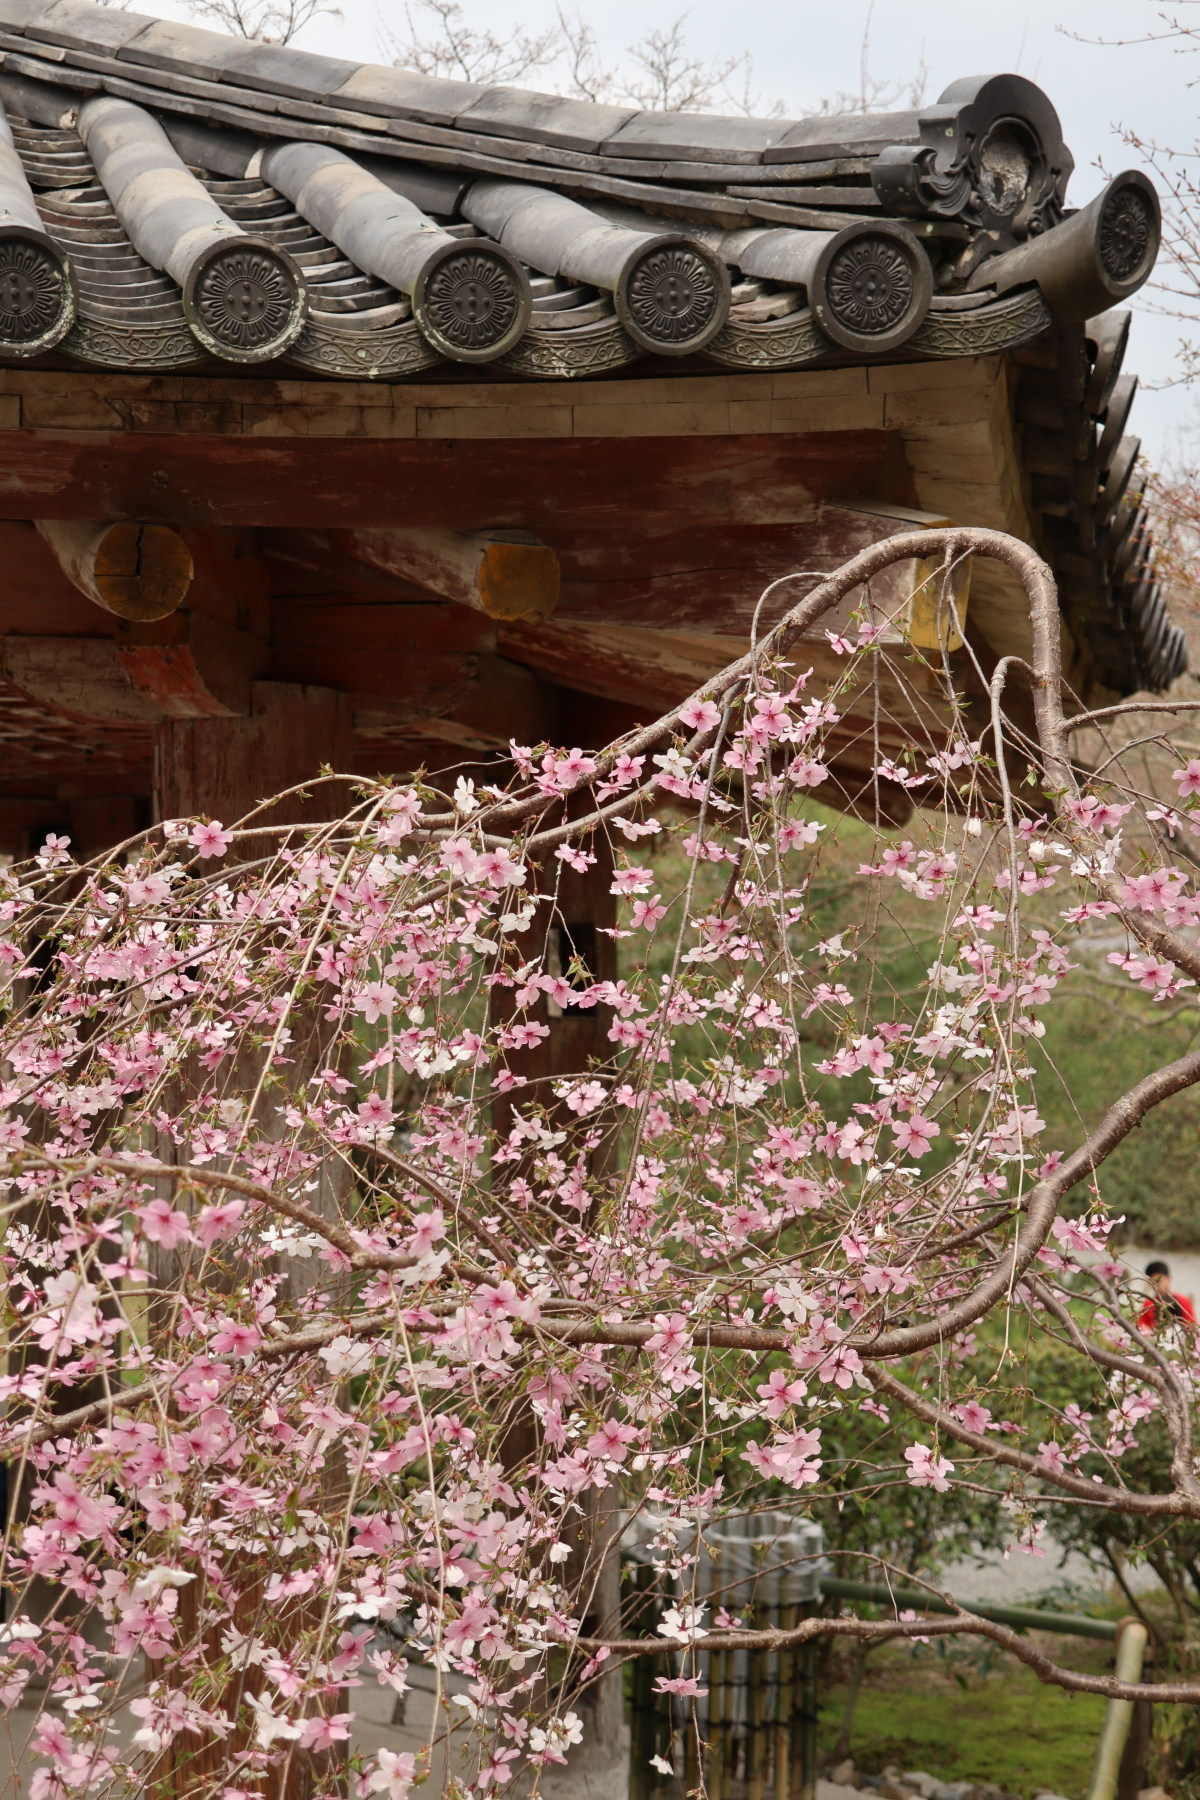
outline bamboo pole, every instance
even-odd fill
[[[1134,1701],[1110,1698],[1096,1753],[1088,1800],[1115,1800],[1122,1757],[1133,1717]],[[1140,1679],[1149,1636],[1146,1625],[1141,1620],[1125,1619],[1119,1624],[1116,1645],[1116,1678],[1124,1683],[1136,1683]]]
[[[794,1699],[794,1653],[790,1650],[780,1650],[776,1657],[774,1756],[774,1800],[790,1800]],[[796,1607],[780,1608],[780,1624],[785,1629],[792,1629],[796,1622]]]
[[[764,1800],[764,1752],[765,1748],[764,1719],[764,1668],[765,1658],[762,1652],[751,1650],[747,1654],[746,1783],[747,1800]]]
[[[816,1643],[811,1641],[801,1646],[795,1661],[794,1709],[797,1720],[797,1745],[793,1769],[792,1800],[815,1800],[817,1773],[817,1716]]]
[[[727,1732],[725,1716],[725,1702],[727,1671],[730,1658],[730,1652],[717,1652],[710,1655],[708,1734],[708,1788],[709,1800],[725,1800],[725,1773]]]

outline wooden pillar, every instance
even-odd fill
[[[538,865],[533,879],[538,893],[552,897],[539,903],[529,929],[516,940],[516,960],[570,980],[573,962],[583,966],[592,981],[615,980],[617,967],[616,940],[610,933],[616,924],[616,898],[612,895],[613,855],[608,837],[600,834],[580,847],[596,859],[584,873],[553,857]],[[603,1057],[613,1049],[606,1036],[612,1016],[609,1007],[560,1006],[543,993],[522,1018],[547,1027],[548,1033],[535,1047],[511,1053],[510,1068],[532,1085],[498,1101],[493,1116],[497,1131],[507,1131],[514,1104],[533,1096],[569,1122],[578,1121],[553,1094],[554,1085],[563,1078],[583,1073],[592,1059]],[[511,988],[493,989],[493,1020],[500,1023],[513,1013]],[[582,975],[576,985],[589,985]]]
[[[517,959],[569,980],[574,962],[587,971],[575,978],[578,986],[617,978],[616,899],[612,893],[613,855],[609,837],[601,833],[579,846],[596,859],[584,873],[551,856],[536,868],[536,890],[553,898],[538,905],[530,929],[517,940]],[[579,1120],[552,1091],[562,1079],[585,1074],[591,1062],[605,1059],[614,1049],[607,1035],[613,1015],[611,1007],[560,1006],[543,993],[522,1018],[545,1025],[549,1032],[534,1048],[511,1053],[510,1068],[531,1084],[495,1101],[492,1119],[497,1132],[507,1132],[514,1112],[534,1098],[543,1104],[556,1124],[578,1126]],[[540,1773],[539,1790],[547,1800],[574,1800],[584,1775],[590,1793],[618,1800],[627,1793],[629,1761],[621,1672],[607,1674],[565,1703],[580,1713],[585,1727],[584,1743],[569,1755],[568,1767],[549,1766]],[[620,1619],[617,1489],[581,1496],[583,1515],[571,1530],[572,1555],[566,1567],[568,1582],[584,1582],[587,1594],[582,1623],[583,1635],[619,1635]],[[505,1459],[517,1464],[537,1452],[537,1432],[533,1418],[516,1419],[505,1446]],[[512,989],[493,989],[493,1017],[498,1023],[512,1013]],[[604,1145],[590,1159],[595,1173],[610,1159]],[[517,1164],[508,1166],[509,1177],[522,1167]]]
[[[341,772],[351,769],[352,719],[348,697],[330,688],[266,682],[252,685],[248,716],[165,720],[157,729],[155,755],[155,809],[159,819],[204,815],[231,825],[277,792],[311,780],[325,764]],[[163,1754],[147,1788],[154,1800],[180,1800],[180,1796],[218,1791],[231,1751],[245,1750],[252,1734],[244,1718],[231,1738],[221,1741],[183,1732]],[[261,1785],[265,1800],[307,1800],[314,1790],[338,1791],[337,1752],[311,1753],[291,1746],[285,1765]],[[267,816],[278,823],[315,823],[338,816],[347,789],[326,784],[306,799],[290,798]],[[301,1091],[328,1054],[325,1029],[313,1012],[305,1020],[312,1030],[298,1031],[288,1067],[288,1081]],[[218,1658],[220,1632],[201,1623],[206,1583],[201,1579],[181,1591],[178,1615],[180,1644],[205,1643]],[[260,1625],[265,1577],[248,1568],[238,1568],[241,1593],[234,1625],[250,1634]],[[232,1677],[223,1703],[232,1716],[266,1685],[260,1669],[250,1665]],[[244,1096],[257,1090],[261,1069],[253,1057],[237,1057],[225,1078],[226,1091]],[[177,1277],[177,1253],[152,1245],[151,1266],[156,1283],[165,1293]],[[336,1175],[322,1181],[312,1204],[333,1217],[343,1198]],[[313,1278],[309,1264],[293,1262],[286,1268],[290,1286],[301,1287]],[[269,1136],[276,1116],[276,1094],[260,1127]],[[163,1141],[159,1153],[171,1157],[175,1147]],[[171,1320],[164,1315],[157,1328],[169,1333]],[[211,1075],[196,1077],[211,1085]],[[340,1504],[330,1492],[328,1504]],[[330,1709],[341,1710],[341,1698]]]
[[[157,727],[155,753],[155,811],[160,820],[204,814],[230,824],[279,791],[313,779],[324,764],[347,774],[352,766],[352,719],[349,698],[335,689],[288,683],[257,682],[251,688],[250,713],[244,717],[169,719]],[[285,813],[270,815],[286,822],[311,822],[331,816],[335,806],[332,792],[306,801],[288,800]]]

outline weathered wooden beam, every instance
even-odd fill
[[[336,544],[354,558],[499,620],[546,618],[555,610],[560,589],[560,570],[556,553],[532,534],[524,531],[460,532],[434,528],[416,529],[359,529],[337,535]]]
[[[78,591],[108,612],[126,620],[151,621],[167,617],[184,602],[195,571],[190,550],[177,532],[163,523],[103,522],[53,519],[37,521],[37,530],[54,554],[62,570]]]
[[[627,528],[674,519],[681,526],[718,515],[731,524],[783,524],[810,519],[820,502],[873,493],[888,461],[895,432],[872,428],[710,436],[523,438],[499,453],[495,441],[482,438],[251,437],[194,432],[167,434],[99,430],[85,433],[32,429],[0,431],[0,519],[73,519],[123,515],[175,525],[345,528],[392,526],[475,530],[483,517],[494,526],[549,532],[566,524]]]
[[[643,529],[637,533],[569,528],[553,534],[564,576],[556,621],[675,631],[693,629],[725,635],[748,634],[756,614],[763,630],[794,606],[821,572],[832,571],[868,545],[923,525],[950,521],[915,509],[881,508],[883,504],[866,498],[856,505],[824,506],[808,521],[792,525],[746,526],[704,519],[686,528]],[[898,610],[912,586],[913,565],[903,563],[872,582],[872,595],[884,615]],[[777,581],[779,585],[759,611],[763,590]],[[850,612],[863,596],[854,595]]]
[[[111,639],[49,636],[43,637],[9,635],[0,640],[0,675],[29,699],[69,718],[87,722],[116,723],[153,723],[162,715],[153,700],[133,685],[123,667],[117,643]]]

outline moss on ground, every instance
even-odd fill
[[[1085,1796],[1106,1703],[1098,1696],[1071,1693],[1041,1684],[1029,1671],[1002,1659],[994,1666],[942,1660],[932,1651],[913,1657],[908,1651],[874,1654],[858,1700],[850,1751],[860,1772],[879,1773],[891,1763],[903,1770],[923,1770],[946,1781],[969,1780],[995,1783],[1007,1792],[1027,1797],[1042,1788],[1074,1800]],[[836,1740],[847,1691],[845,1681],[835,1679],[821,1694],[820,1753],[827,1759]],[[1068,1659],[1074,1665],[1103,1667],[1105,1646],[1097,1645],[1098,1656],[1077,1653]]]

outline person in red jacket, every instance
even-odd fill
[[[1183,1321],[1195,1329],[1196,1325],[1195,1309],[1189,1296],[1174,1293],[1171,1289],[1169,1264],[1161,1260],[1154,1260],[1147,1265],[1145,1272],[1153,1290],[1146,1300],[1138,1321],[1140,1330],[1152,1330],[1158,1327]]]

